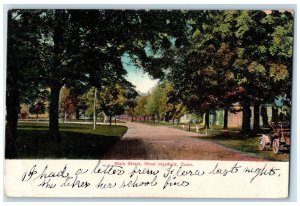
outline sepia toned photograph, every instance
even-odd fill
[[[185,187],[192,184],[186,180],[178,181],[181,176],[221,175],[234,174],[239,170],[246,174],[257,174],[247,182],[260,181],[261,176],[277,176],[288,182],[288,166],[292,144],[291,118],[294,28],[294,10],[235,10],[117,9],[12,9],[7,11],[7,47],[5,141],[5,160],[10,161],[44,161],[83,160],[96,162],[93,173],[111,175],[122,173],[123,166],[136,168],[129,174],[133,182],[127,184],[124,180],[119,188],[155,186],[157,176],[150,180],[137,183],[140,179],[134,175],[156,175],[154,167],[178,167],[176,178],[171,176],[171,168],[167,169],[164,177],[169,177],[163,185],[163,190],[176,186]],[[44,180],[37,187],[54,188],[53,178],[67,178],[61,188],[67,186],[67,180],[74,177],[66,177],[67,165],[46,176],[51,164],[39,168],[42,172],[39,177],[38,164],[22,171],[22,183],[37,180]],[[211,169],[191,170],[197,164],[192,161],[219,161],[226,165],[232,160],[231,170],[222,168],[220,163],[214,164]],[[272,162],[287,165],[285,176],[273,167],[267,168]],[[97,186],[102,189],[112,188],[119,185],[111,182],[104,184],[104,176]],[[90,182],[72,182],[72,187],[90,187]],[[101,161],[113,161],[112,165],[101,170]],[[238,165],[247,162],[254,167]],[[256,164],[262,165],[260,169],[253,169]],[[76,174],[86,174],[82,168]],[[286,183],[283,189],[287,194],[288,190]],[[248,196],[242,192],[238,197]]]

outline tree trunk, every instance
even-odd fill
[[[79,108],[76,108],[75,112],[76,116],[76,120],[78,120],[80,116],[79,112],[80,112]]]
[[[227,130],[228,128],[228,108],[225,108],[224,111],[224,122],[223,129]]]
[[[143,116],[144,122],[146,122],[146,116],[145,115]]]
[[[243,106],[243,110],[242,125],[242,132],[245,133],[250,133],[251,128],[250,128],[251,112],[250,106],[249,103],[244,103]]]
[[[175,124],[175,118],[172,119],[173,125]]]
[[[254,120],[253,129],[256,133],[257,132],[260,130],[260,113],[259,108],[260,110],[260,104],[257,102],[255,102],[254,105]]]
[[[262,106],[261,109],[261,114],[263,123],[263,127],[268,127],[268,117],[267,110],[265,106]]]
[[[6,133],[5,138],[6,136],[5,147],[5,157],[8,158],[17,158],[18,156],[18,152],[17,154],[18,149],[17,142],[17,132],[18,116],[20,103],[19,98],[19,96],[16,91],[14,91],[10,90],[7,95],[6,98],[6,107],[7,111],[6,120],[7,121],[6,126]]]
[[[216,125],[217,119],[217,114],[215,110],[213,113],[213,117],[212,124],[215,125]]]
[[[52,85],[50,85],[51,94],[50,95],[49,117],[49,131],[51,136],[53,140],[57,141],[60,140],[59,129],[59,95],[62,84],[61,86],[60,82],[59,75],[61,63],[61,59],[59,58],[62,51],[61,46],[62,41],[63,43],[63,28],[62,23],[60,19],[60,13],[63,11],[57,10],[54,12],[56,25],[54,26],[53,35],[53,63],[51,66],[51,74],[54,78],[53,77]]]
[[[167,121],[168,121],[168,113],[170,112],[166,112],[166,114],[164,116],[164,122]]]
[[[272,122],[274,122],[278,121],[278,109],[276,107],[272,107]]]
[[[52,86],[50,89],[51,89],[50,101],[49,114],[49,131],[52,138],[52,139],[56,140],[56,141],[60,139],[59,130],[59,110],[58,112],[59,104],[59,97],[60,87],[56,86]]]
[[[22,62],[16,62],[15,60],[11,61],[11,57],[18,55],[13,53],[14,50],[12,48],[15,43],[11,29],[8,29],[7,40],[7,46],[8,44],[7,53],[7,65],[6,82],[7,86],[6,93],[6,117],[5,140],[5,158],[18,158],[17,134],[18,117],[20,105],[20,86],[18,82],[18,79],[20,76],[20,71],[22,71]],[[8,27],[12,26],[12,16],[14,12],[8,12]],[[25,14],[24,18],[23,25],[24,29],[28,23],[28,21]],[[21,76],[23,79],[23,74]]]
[[[109,122],[111,126],[112,123],[112,115],[110,113],[109,118]]]
[[[210,114],[209,110],[206,110],[205,115],[205,124],[204,128],[210,129],[209,122],[209,112]]]

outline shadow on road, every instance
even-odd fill
[[[143,141],[136,139],[122,139],[116,143],[103,157],[100,158],[103,159],[112,159],[121,160],[128,159],[135,160],[148,159],[149,153],[149,149],[143,142]]]

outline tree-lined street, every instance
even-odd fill
[[[212,159],[216,158],[227,159],[231,157],[238,159],[249,158],[214,143],[190,137],[199,135],[199,129],[212,130],[216,128],[227,131],[234,128],[239,135],[221,133],[242,148],[252,146],[250,150],[257,153],[257,149],[253,149],[253,140],[257,141],[258,135],[271,133],[270,122],[290,122],[291,117],[293,49],[294,37],[294,12],[286,10],[107,10],[36,9],[32,10],[15,9],[8,11],[7,48],[6,115],[6,140],[5,145],[7,158],[18,158],[20,150],[37,151],[31,141],[41,141],[35,134],[40,125],[31,126],[40,120],[49,122],[41,138],[50,145],[55,145],[62,154],[71,147],[61,136],[62,123],[70,121],[93,121],[93,130],[99,130],[97,122],[108,123],[111,131],[118,128],[114,123],[124,124],[130,129],[125,137],[112,149],[109,157],[147,158]],[[197,128],[194,134],[170,128],[133,123],[136,121],[157,124],[170,124]],[[20,119],[30,122],[28,129],[32,134],[33,139],[24,139],[23,125],[18,124]],[[149,77],[154,86],[143,92],[137,90],[138,86],[145,84],[143,74]],[[74,125],[75,137],[79,131],[83,136],[91,130],[78,130]],[[98,131],[100,136],[107,133]],[[234,120],[241,124],[231,124]],[[134,70],[141,71],[135,75]]]

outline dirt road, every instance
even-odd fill
[[[234,150],[224,147],[214,142],[194,137],[200,136],[200,134],[195,133],[172,128],[164,126],[154,126],[138,123],[128,122],[124,125],[128,127],[128,131],[119,142],[114,145],[111,149],[102,159],[118,159],[155,160],[165,159],[170,160],[225,160],[248,161],[262,161],[259,158],[246,155]]]

